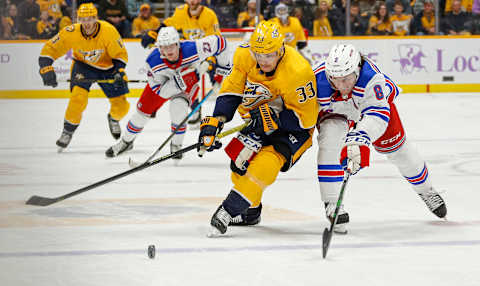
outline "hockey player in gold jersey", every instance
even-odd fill
[[[223,81],[213,114],[203,118],[200,129],[199,142],[203,144],[198,150],[200,156],[206,151],[212,151],[221,147],[221,143],[215,140],[215,136],[220,132],[225,122],[231,121],[236,110],[242,117],[249,120],[249,125],[225,147],[225,151],[231,159],[231,177],[233,186],[227,197],[215,212],[211,220],[212,229],[208,236],[216,236],[226,232],[228,225],[253,225],[260,221],[262,195],[264,190],[275,181],[279,172],[289,170],[312,144],[312,135],[318,109],[316,101],[316,84],[313,72],[307,61],[293,48],[283,44],[284,36],[280,33],[278,25],[271,21],[261,21],[251,36],[249,43],[239,46],[235,52],[231,74]]]
[[[285,35],[285,44],[295,48],[306,58],[308,62],[312,65],[314,64],[314,60],[312,54],[310,50],[307,46],[307,40],[305,35],[304,30],[298,18],[289,16],[288,8],[285,4],[281,3],[275,7],[275,17],[270,21],[274,21],[280,28],[280,32]]]
[[[95,80],[113,79],[113,82],[98,83],[110,101],[111,107],[107,117],[111,135],[118,140],[121,130],[118,122],[128,113],[129,104],[124,96],[129,93],[125,71],[128,56],[119,33],[111,24],[97,19],[97,10],[91,2],[80,5],[77,14],[77,18],[79,23],[66,27],[44,45],[39,56],[40,74],[45,86],[57,87],[56,75],[52,65],[55,60],[65,54],[71,49],[73,50],[73,60],[71,70],[71,78],[70,87],[71,95],[65,115],[62,135],[56,143],[59,148],[59,152],[68,146],[76,129],[80,123],[83,112],[87,105],[90,87]]]
[[[185,0],[186,4],[181,5],[176,8],[173,15],[163,21],[162,26],[172,26],[176,28],[184,39],[189,40],[193,40],[216,34],[216,35],[220,35],[220,30],[218,18],[213,10],[200,4],[202,0]],[[142,46],[145,48],[155,43],[158,31],[162,27],[151,31],[142,38]]]

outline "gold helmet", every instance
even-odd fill
[[[249,43],[251,51],[258,54],[267,54],[279,51],[281,55],[283,49],[284,35],[279,32],[279,26],[275,22],[269,21],[261,21],[257,26],[254,31],[250,39]]]
[[[85,4],[81,4],[77,11],[77,18],[92,17],[97,17],[98,11],[97,13],[97,8],[95,7],[93,3],[83,3]]]

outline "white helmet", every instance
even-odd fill
[[[158,47],[163,46],[167,46],[173,44],[178,44],[180,41],[179,35],[177,31],[174,27],[168,26],[169,27],[165,27],[161,28],[159,32],[158,32],[156,44]]]
[[[275,16],[281,20],[283,22],[285,22],[287,19],[289,15],[288,12],[288,6],[282,3],[279,3],[275,8]]]
[[[330,77],[344,77],[354,72],[358,78],[360,67],[359,67],[361,59],[360,54],[353,45],[349,44],[338,44],[333,46],[329,53],[328,57],[325,64],[325,68],[326,74]]]

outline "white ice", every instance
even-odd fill
[[[200,158],[191,150],[177,167],[170,160],[50,206],[38,207],[23,204],[32,195],[57,197],[127,170],[128,156],[138,160],[146,159],[170,133],[168,108],[161,109],[138,138],[132,151],[118,158],[106,159],[103,152],[115,142],[109,134],[107,124],[108,100],[91,98],[81,124],[65,152],[57,155],[55,143],[61,132],[67,99],[33,100],[1,100],[0,108],[0,285],[221,285],[277,286],[284,285],[365,285],[480,286],[480,94],[403,94],[396,100],[408,137],[416,144],[427,162],[434,185],[443,195],[448,207],[448,222],[436,218],[384,156],[373,153],[372,166],[351,178],[345,194],[345,208],[350,214],[349,235],[333,237],[327,259],[322,259],[322,230],[328,226],[318,188],[316,174],[316,144],[311,148],[291,171],[282,174],[263,196],[264,209],[261,224],[253,227],[230,227],[227,237],[212,239],[206,237],[210,217],[231,188],[228,158],[221,149]],[[198,130],[189,130],[184,145],[195,143]],[[148,259],[146,250],[151,243],[157,247],[156,259]],[[132,114],[137,98],[130,98]],[[205,110],[212,110],[214,102],[208,102]],[[226,129],[240,123],[237,118]],[[160,154],[168,154],[168,145]],[[122,127],[127,123],[128,115],[122,122]]]

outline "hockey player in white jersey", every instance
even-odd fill
[[[400,91],[399,87],[386,75],[380,72],[378,68],[351,45],[340,44],[335,46],[330,50],[327,60],[314,68],[317,84],[317,98],[320,108],[317,126],[319,132],[317,161],[318,165],[318,177],[322,200],[325,205],[327,217],[331,220],[334,212],[345,170],[354,174],[363,168],[369,166],[370,147],[372,144],[376,151],[383,154],[398,168],[400,172],[426,204],[430,211],[440,218],[444,218],[447,213],[446,206],[442,198],[433,187],[430,180],[427,166],[412,143],[408,141],[394,102]],[[342,205],[339,214],[335,231],[341,233],[346,233],[346,225],[349,221],[348,213],[344,210]]]
[[[199,94],[201,74],[207,70],[209,65],[204,59],[213,56],[217,56],[217,65],[214,88],[218,90],[224,75],[228,75],[231,67],[231,53],[227,47],[227,43],[222,36],[212,35],[193,41],[180,41],[178,33],[173,27],[164,27],[158,32],[156,47],[152,49],[146,61],[148,83],[137,103],[137,109],[128,122],[124,134],[120,140],[106,151],[106,157],[114,157],[133,148],[133,143],[136,137],[143,129],[150,118],[154,117],[156,113],[166,101],[170,100],[171,131],[176,133],[171,140],[170,151],[174,152],[181,149],[187,124],[179,125],[189,113],[189,107]],[[180,155],[173,159],[182,159]]]

